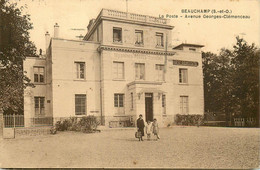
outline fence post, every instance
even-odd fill
[[[14,139],[15,137],[15,133],[16,121],[16,116],[14,112],[13,116],[14,114],[14,127],[13,125],[14,131]]]
[[[1,108],[0,111],[0,136],[4,135],[3,134],[4,123],[3,112]]]

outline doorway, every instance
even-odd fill
[[[151,93],[145,93],[145,115],[146,121],[145,119],[146,123],[149,119],[149,121],[153,121],[153,94]]]

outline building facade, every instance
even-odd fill
[[[174,118],[176,114],[204,114],[203,80],[201,50],[202,45],[188,44],[182,44],[173,48],[171,44],[172,40],[172,31],[174,27],[170,25],[168,20],[149,16],[104,9],[102,9],[97,18],[90,20],[88,27],[88,31],[83,40],[74,40],[64,39],[59,37],[59,26],[56,24],[53,38],[46,32],[46,56],[41,58],[36,58],[28,57],[24,63],[24,68],[27,74],[35,84],[36,88],[26,88],[24,96],[24,113],[25,119],[50,117],[54,118],[77,117],[92,115],[99,117],[103,125],[112,127],[129,126],[134,126],[137,118],[140,113],[144,116],[145,121],[152,120],[156,118],[161,126],[166,126],[174,122]],[[31,126],[32,122],[25,121],[26,126]]]

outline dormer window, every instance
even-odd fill
[[[143,31],[139,30],[135,30],[135,44],[138,45],[143,45]]]
[[[114,26],[113,31],[113,42],[122,43],[122,28],[115,28]]]

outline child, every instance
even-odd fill
[[[148,120],[147,124],[145,128],[146,128],[147,140],[150,140],[151,135],[152,131],[152,125],[151,121]]]
[[[153,130],[153,134],[156,135],[157,139],[160,139],[159,134],[159,129],[157,121],[157,119],[154,119],[153,123],[152,124]]]

